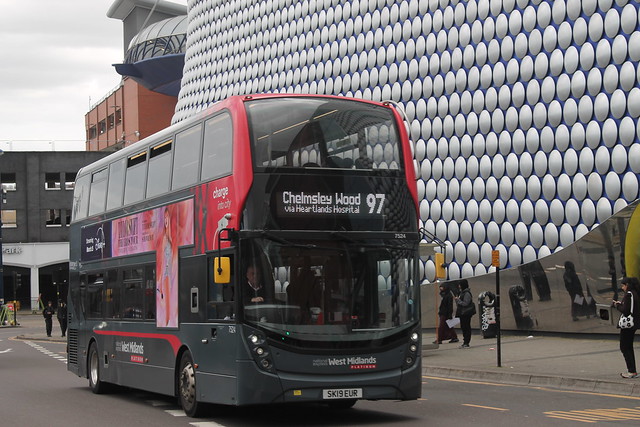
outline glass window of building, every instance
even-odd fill
[[[16,181],[16,174],[14,173],[1,173],[0,176],[0,180],[2,184],[2,190],[7,191],[16,191],[17,186]]]
[[[65,190],[73,190],[75,187],[75,183],[76,175],[78,175],[74,172],[66,172],[64,173],[65,177]]]
[[[45,221],[46,227],[60,227],[61,225],[61,209],[46,209],[45,211],[44,209],[45,217]]]
[[[45,173],[45,190],[60,190],[61,188],[61,184],[60,175],[59,171],[54,173]]]
[[[1,216],[2,228],[16,228],[17,226],[17,210],[3,209],[1,211]]]

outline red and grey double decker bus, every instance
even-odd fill
[[[88,378],[93,392],[102,393],[111,383],[179,397],[186,414],[197,417],[206,403],[241,405],[287,402],[323,402],[336,407],[350,407],[359,399],[417,400],[421,392],[421,355],[417,198],[412,155],[404,123],[392,104],[328,96],[270,94],[233,97],[215,104],[201,113],[81,169],[76,180],[71,228],[68,369],[79,376]]]

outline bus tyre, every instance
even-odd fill
[[[182,355],[179,367],[178,392],[181,405],[186,415],[190,417],[198,417],[202,415],[204,405],[197,400],[197,395],[195,369],[192,357],[188,351]]]
[[[98,394],[104,394],[107,390],[107,384],[101,380],[100,363],[100,358],[98,353],[96,344],[92,344],[89,351],[88,362],[88,369],[89,385],[93,393]]]

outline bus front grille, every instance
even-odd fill
[[[77,365],[78,361],[78,329],[68,329],[68,363],[71,364]]]

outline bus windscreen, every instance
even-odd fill
[[[376,105],[352,101],[320,98],[279,98],[248,102],[247,110],[252,138],[254,166],[257,170],[268,168],[327,168],[368,170],[377,169],[402,170],[400,155],[398,130],[391,110]]]

